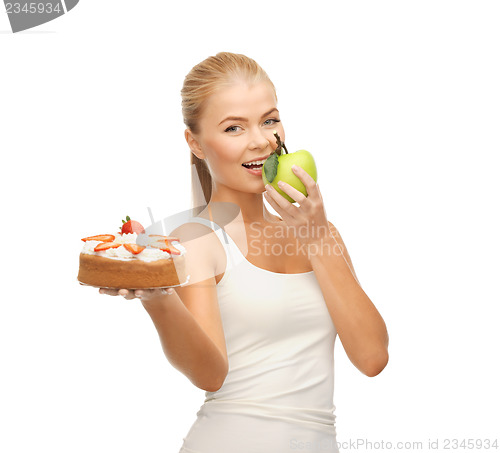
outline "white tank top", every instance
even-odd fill
[[[334,346],[337,333],[328,311],[314,271],[292,274],[277,273],[257,267],[249,262],[229,235],[215,223],[199,217],[192,217],[189,221],[202,223],[214,230],[225,249],[227,257],[226,272],[216,288],[225,337],[229,364],[228,374],[221,388],[215,392],[205,392],[205,400],[197,414],[197,418],[185,438],[180,453],[289,453],[294,450],[313,452],[339,452],[337,448],[333,397],[334,383]]]

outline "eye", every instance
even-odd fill
[[[265,126],[272,125],[276,123],[279,123],[280,121],[279,119],[271,118],[272,119],[267,119],[264,123]]]
[[[237,132],[237,128],[241,127],[239,126],[231,126],[227,128],[226,127],[225,132]]]

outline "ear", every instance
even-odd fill
[[[185,138],[188,145],[192,152],[200,159],[204,159],[205,157],[204,153],[203,152],[199,143],[192,132],[189,128],[185,130]]]

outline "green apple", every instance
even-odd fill
[[[289,154],[284,144],[280,139],[279,135],[274,131],[278,146],[276,150],[265,160],[262,170],[262,178],[265,185],[269,184],[286,199],[292,203],[296,201],[280,189],[277,184],[280,180],[287,183],[306,196],[307,192],[306,188],[298,176],[296,176],[291,168],[293,164],[302,168],[317,182],[317,168],[313,157],[311,153],[305,150],[300,150]],[[282,149],[287,153],[282,155]]]

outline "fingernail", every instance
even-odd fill
[[[283,187],[284,185],[285,184],[281,181],[277,181],[279,182],[277,183],[279,187]]]
[[[298,170],[298,166],[294,164],[295,165],[291,165],[293,166],[291,167],[293,171],[294,171]]]

